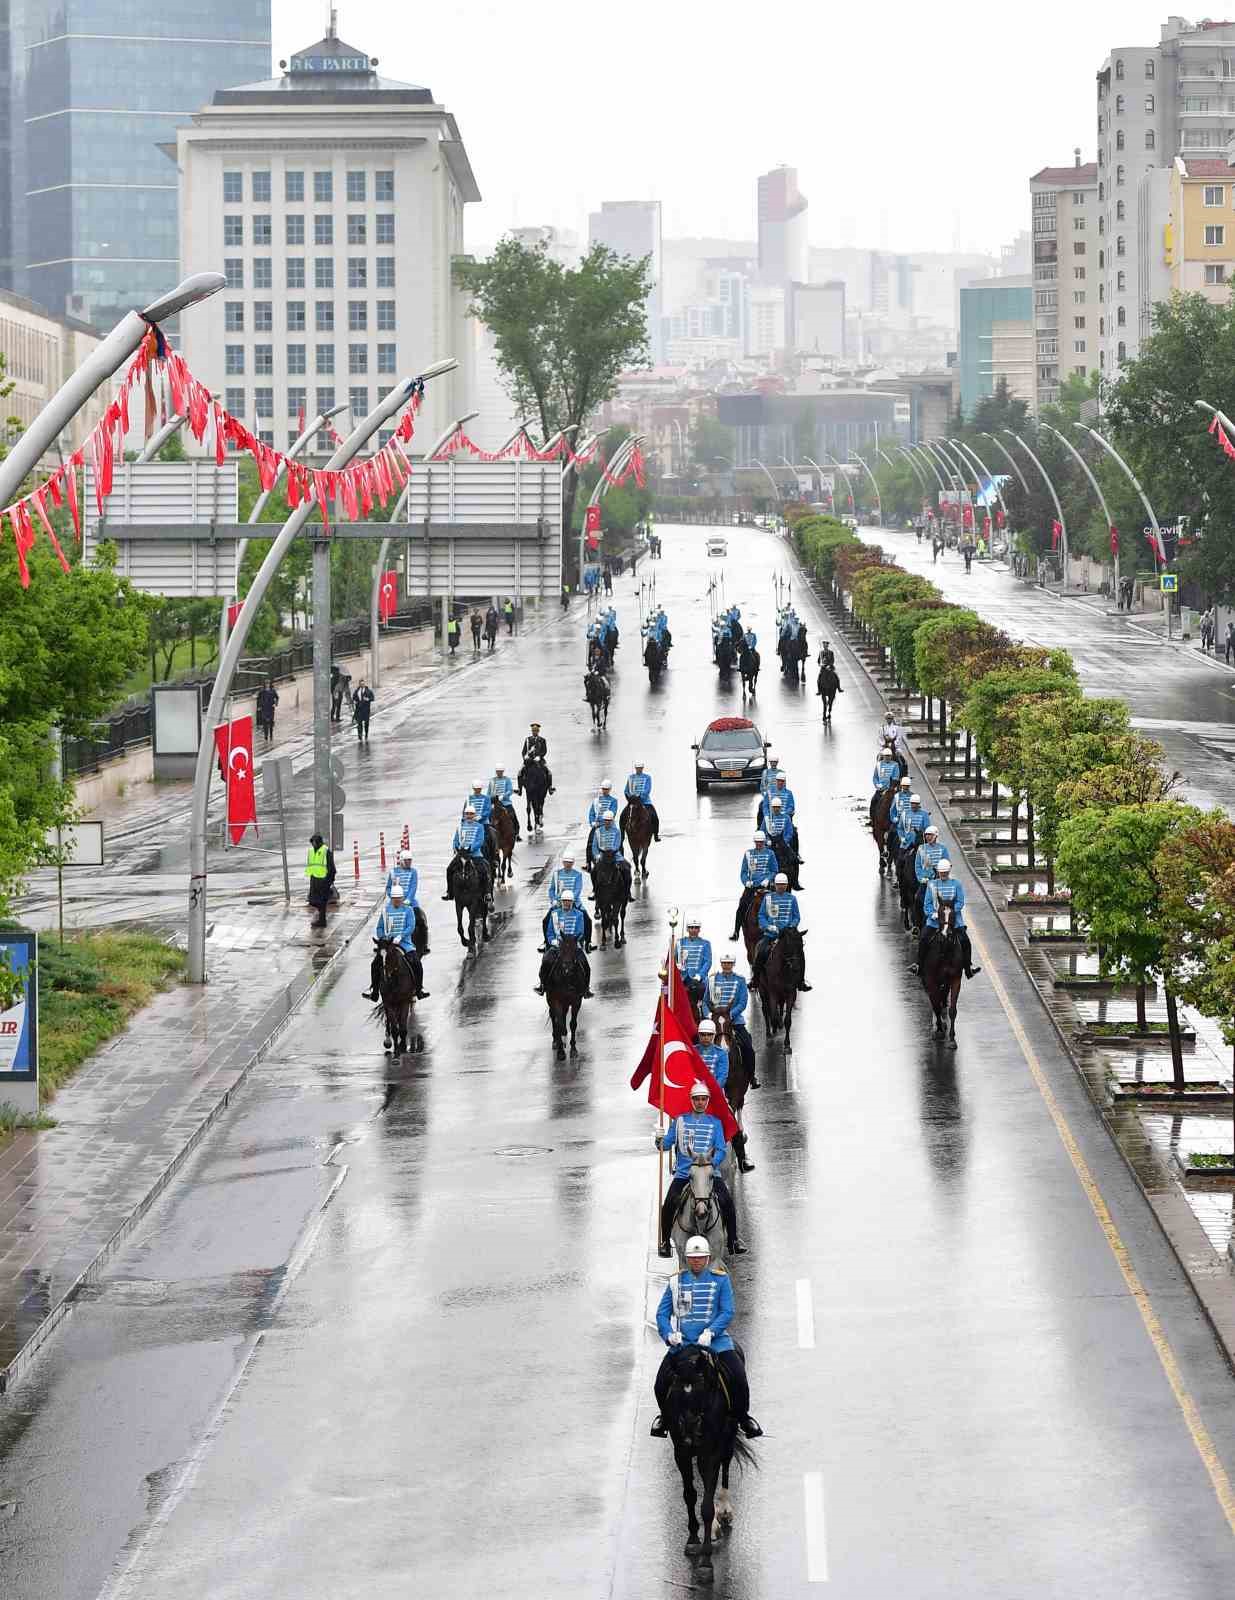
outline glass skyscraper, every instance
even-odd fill
[[[271,64],[271,0],[17,0],[0,0],[0,73],[9,92],[0,135],[0,283],[57,312],[109,329],[128,308],[146,303],[176,282],[179,269],[175,130],[222,88],[268,76]]]

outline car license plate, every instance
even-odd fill
[[[722,769],[720,774],[722,778],[737,778],[741,775],[739,770],[735,769]]]

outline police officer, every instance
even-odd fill
[[[577,940],[577,958],[584,970],[585,978],[584,998],[592,998],[590,964],[584,951],[586,936],[585,914],[576,906],[574,892],[568,888],[563,892],[560,904],[551,908],[548,919],[547,949],[541,963],[538,982],[533,991],[542,996],[545,992],[545,986],[557,963],[562,939],[568,936]]]
[[[790,890],[786,873],[778,872],[774,880],[772,890],[764,895],[760,904],[759,923],[762,936],[753,960],[751,984],[757,984],[776,940],[785,929],[800,926],[800,910],[795,896]],[[798,986],[800,992],[809,992],[812,987],[803,977]]]
[[[675,1153],[673,1174],[661,1210],[661,1239],[657,1253],[665,1259],[670,1255],[673,1224],[683,1193],[689,1186],[692,1161],[695,1154],[709,1157],[713,1166],[713,1189],[725,1228],[730,1255],[746,1254],[746,1250],[738,1238],[736,1214],[732,1197],[720,1173],[727,1145],[722,1122],[708,1111],[711,1090],[701,1081],[696,1081],[691,1088],[691,1111],[673,1119],[664,1133],[653,1136],[656,1149]]]
[[[657,1309],[657,1327],[668,1350],[655,1379],[655,1394],[660,1411],[650,1428],[652,1436],[662,1438],[668,1436],[662,1418],[673,1385],[679,1352],[693,1346],[709,1350],[724,1370],[731,1414],[747,1438],[762,1437],[763,1430],[749,1412],[750,1394],[744,1361],[727,1330],[735,1313],[732,1282],[722,1266],[711,1267],[709,1243],[697,1234],[686,1241],[686,1270],[669,1280]]]

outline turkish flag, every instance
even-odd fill
[[[983,528],[984,537],[989,538],[991,533],[991,519],[989,513],[984,515]]]
[[[997,507],[996,512],[996,526],[1000,529],[1004,528],[1006,519],[1002,507]]]
[[[303,434],[305,430],[305,411],[303,405],[298,409],[298,427],[297,425],[298,436]]]
[[[1052,550],[1057,549],[1062,535],[1062,526],[1058,520],[1052,520],[1051,526]]]
[[[966,503],[962,509],[963,526],[970,529],[973,525],[973,509],[971,505]]]
[[[597,548],[601,532],[601,509],[599,504],[590,504],[586,507],[585,514],[584,529],[587,540],[588,547],[593,550]]]
[[[393,569],[381,574],[379,586],[378,603],[379,622],[387,623],[397,610],[398,600],[398,571]]]
[[[253,724],[251,716],[244,716],[215,729],[215,741],[221,770],[226,773],[228,822],[232,844],[238,844],[250,822],[256,827],[257,820],[253,768]]]
[[[1120,552],[1120,543],[1118,530],[1116,526],[1111,525],[1110,530],[1110,547],[1112,555],[1118,556]]]
[[[663,1106],[667,1116],[674,1117],[691,1111],[690,1090],[695,1081],[703,1081],[709,1088],[708,1111],[721,1121],[727,1141],[740,1129],[721,1088],[716,1082],[692,1041],[695,1030],[693,1018],[685,1025],[679,1015],[667,1002],[659,1008],[658,1025],[644,1058],[631,1080],[631,1088],[638,1088],[644,1077],[648,1077],[648,1103],[659,1110],[661,1103],[661,1067],[663,1058],[664,1072]],[[689,1002],[680,986],[676,985],[686,1004],[689,1011]],[[649,1054],[652,1060],[645,1069]]]
[[[243,602],[239,601],[228,605],[227,626],[229,635],[234,628],[243,606]]]

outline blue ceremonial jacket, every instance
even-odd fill
[[[778,813],[770,813],[763,819],[763,831],[771,838],[783,837],[789,844],[793,845],[796,835],[796,830],[792,819],[782,811]]]
[[[589,826],[597,825],[602,816],[616,817],[618,810],[617,798],[611,795],[606,797],[599,797],[592,802],[589,809],[588,818]]]
[[[620,855],[622,851],[622,840],[620,830],[611,816],[607,816],[597,824],[593,837],[592,850],[592,861],[597,862],[604,851],[612,851]]]
[[[488,796],[491,800],[497,800],[509,807],[511,803],[513,791],[513,781],[509,776],[495,777],[489,781]]]
[[[778,869],[774,853],[766,846],[750,848],[744,853],[740,875],[743,885],[758,884],[772,881]]]
[[[491,800],[488,794],[477,795],[470,794],[464,804],[464,810],[468,804],[472,805],[477,814],[477,820],[482,823],[489,821],[491,812]]]
[[[931,881],[936,875],[935,870],[939,861],[944,858],[946,852],[944,846],[938,843],[931,845],[924,842],[919,846],[915,856],[915,875],[919,884]]]
[[[701,1057],[719,1086],[723,1089],[727,1081],[729,1069],[729,1056],[726,1047],[716,1044],[706,1045],[699,1044],[697,1048]]]
[[[899,766],[897,762],[878,761],[875,766],[872,780],[875,787],[883,791],[899,780]]]
[[[909,805],[901,808],[896,826],[899,841],[902,847],[908,846],[914,838],[922,834],[931,821],[931,816],[928,810],[920,806],[915,809]]]
[[[771,813],[771,803],[773,798],[778,798],[782,800],[782,815],[791,817],[795,814],[796,802],[792,791],[785,787],[774,786],[772,790],[762,797],[760,804],[761,808],[762,824],[766,830],[766,822]]]
[[[771,891],[764,896],[759,909],[759,925],[762,933],[775,935],[785,928],[799,926],[800,912],[796,898],[792,891],[777,892]]]
[[[760,795],[766,795],[775,788],[776,777],[780,770],[779,765],[773,767],[769,765],[765,770],[760,781]]]
[[[721,1121],[709,1112],[698,1114],[692,1111],[674,1118],[661,1138],[661,1148],[666,1151],[674,1150],[676,1154],[673,1171],[673,1177],[688,1177],[694,1155],[709,1155],[713,1165],[718,1170],[724,1160],[727,1143]]]
[[[712,974],[707,987],[704,1005],[704,1015],[709,1014],[714,1007],[727,1007],[731,1021],[736,1025],[744,1024],[745,1011],[749,1001],[749,989],[746,979],[735,972],[727,974],[722,970]]]
[[[582,894],[583,877],[581,870],[574,868],[559,868],[552,875],[549,881],[549,897],[551,907],[560,905],[563,893],[569,888],[574,893],[577,907]]]
[[[962,884],[953,879],[933,879],[927,886],[924,899],[924,906],[927,926],[937,929],[940,902],[952,902],[955,908],[954,913],[955,925],[959,930],[966,927],[964,916],[965,892]]]
[[[625,787],[626,798],[637,798],[646,803],[650,801],[652,790],[652,779],[649,773],[633,773],[628,777]]]
[[[585,930],[584,912],[576,906],[568,910],[560,905],[556,905],[551,909],[549,923],[549,943],[557,944],[563,935],[572,936],[581,940]]]
[[[713,957],[710,941],[703,938],[684,937],[678,940],[677,949],[677,961],[684,978],[706,979],[711,968]]]
[[[463,821],[456,829],[452,843],[452,848],[457,851],[462,849],[475,857],[484,858],[486,837],[484,825],[477,821]]]
[[[731,1351],[734,1342],[726,1331],[734,1315],[734,1298],[732,1284],[727,1274],[708,1267],[697,1275],[686,1268],[675,1280],[670,1281],[663,1293],[657,1312],[657,1326],[666,1344],[675,1318],[684,1343],[696,1343],[699,1335],[706,1328],[712,1329],[711,1349],[718,1352]]]
[[[417,898],[418,886],[418,868],[396,866],[389,872],[385,888],[387,899],[389,901],[393,886],[398,883],[403,887],[406,905],[415,908],[418,904]]]
[[[388,938],[393,940],[404,950],[410,952],[413,948],[414,913],[406,908],[395,909],[389,902],[378,917],[374,932],[374,938]]]

